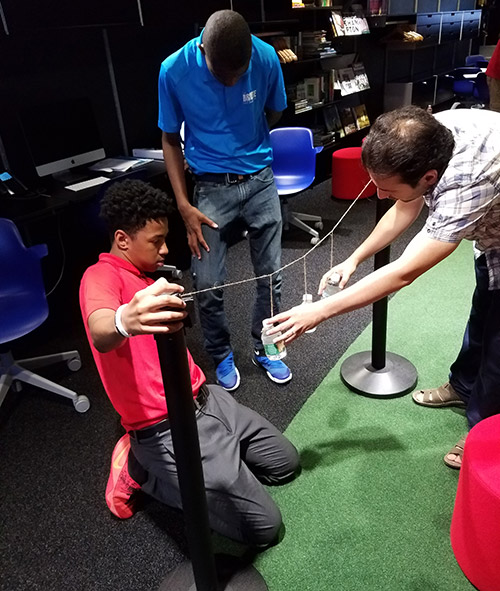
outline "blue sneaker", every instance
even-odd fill
[[[266,355],[259,355],[259,351],[255,351],[252,361],[257,367],[260,367],[265,370],[269,379],[276,383],[283,384],[289,382],[292,378],[292,372],[284,362],[280,360],[270,360]]]
[[[227,391],[232,391],[238,388],[240,384],[240,375],[238,370],[235,365],[234,361],[233,352],[232,352],[221,362],[220,362],[216,369],[216,378],[219,385]]]

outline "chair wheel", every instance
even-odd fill
[[[67,365],[70,370],[73,371],[78,371],[81,367],[82,365],[80,357],[76,357],[67,361]]]
[[[82,413],[87,412],[90,407],[90,403],[88,398],[84,395],[79,395],[73,403],[75,408],[77,412]]]
[[[18,393],[22,391],[23,385],[22,387],[22,382],[18,380],[14,380],[11,385],[11,389],[15,392]]]
[[[316,222],[314,225],[315,228],[319,230],[322,230],[323,228],[323,223],[321,220],[320,222]]]
[[[312,237],[310,241],[311,244],[314,245],[318,244],[319,240],[320,241],[319,237]]]

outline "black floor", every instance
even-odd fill
[[[182,515],[150,499],[144,499],[142,509],[129,521],[116,520],[106,507],[104,493],[112,448],[124,431],[103,390],[89,351],[76,301],[67,302],[64,311],[56,291],[52,297],[51,317],[37,335],[17,344],[17,358],[78,348],[84,365],[79,372],[71,373],[64,366],[45,370],[44,375],[89,397],[92,406],[86,414],[77,414],[70,401],[28,386],[19,394],[10,392],[0,411],[0,590],[5,591],[68,591],[115,590],[156,591],[167,572],[183,561],[188,553]],[[304,336],[289,347],[287,361],[293,372],[293,380],[283,387],[272,383],[251,362],[252,349],[249,328],[249,317],[253,299],[253,282],[226,289],[227,310],[231,325],[235,358],[242,377],[241,387],[233,394],[241,402],[257,410],[283,430],[350,344],[371,320],[371,307],[327,322],[313,334]],[[358,201],[333,235],[334,262],[342,261],[369,232],[375,221],[375,204],[373,198]],[[324,219],[323,236],[332,228],[351,202],[330,200],[330,184],[326,182],[290,201],[292,209],[317,213]],[[304,262],[300,261],[284,270],[282,310],[301,302],[304,291]],[[315,294],[320,277],[330,266],[330,242],[329,238],[306,258],[307,289]],[[251,276],[247,243],[241,241],[230,250],[228,281],[237,281]],[[307,234],[291,228],[283,237],[283,265],[303,256],[311,247]],[[202,347],[199,326],[195,325],[186,336],[192,354],[211,382],[214,378],[213,369]],[[357,271],[358,278],[370,271],[373,263],[369,260]],[[392,259],[399,254],[407,241],[401,241],[393,248]]]

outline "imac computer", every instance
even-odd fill
[[[28,147],[31,153],[37,174],[41,177],[52,175],[57,179],[65,182],[88,176],[75,174],[68,170],[105,158],[105,152],[89,98],[74,98],[65,100],[34,106],[29,109],[24,109],[20,114],[20,120]]]

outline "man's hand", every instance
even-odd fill
[[[338,274],[341,278],[339,284],[340,289],[343,289],[352,275],[355,271],[357,267],[357,263],[350,257],[348,259],[332,268],[326,273],[323,276],[320,282],[318,290],[318,295],[322,294],[327,284],[329,278],[335,274]]]
[[[159,278],[155,283],[136,293],[132,299],[122,310],[121,322],[124,330],[130,335],[155,334],[162,334],[176,332],[184,326],[182,320],[186,317],[185,304],[180,298],[173,294],[184,292],[183,286],[167,282],[165,278]],[[88,325],[93,344],[99,352],[105,353],[115,349],[123,344],[126,339],[117,332],[115,325],[115,310],[107,308],[101,308],[92,313],[88,319]]]
[[[275,316],[267,321],[271,324],[278,324],[268,330],[268,334],[272,335],[281,331],[283,340],[288,344],[300,336],[306,331],[315,327],[320,323],[323,318],[319,311],[320,307],[318,302],[296,306],[285,312],[283,312]]]
[[[192,254],[199,259],[201,258],[200,245],[209,253],[209,248],[203,236],[202,229],[202,224],[206,224],[215,229],[218,228],[218,225],[192,205],[186,204],[180,211],[182,217],[186,228],[189,246]]]
[[[132,299],[122,311],[122,323],[126,331],[133,335],[167,333],[176,332],[184,326],[182,320],[186,317],[185,304],[182,300],[174,294],[183,292],[184,288],[176,284],[170,283],[164,278],[160,278],[153,284],[137,292]]]

